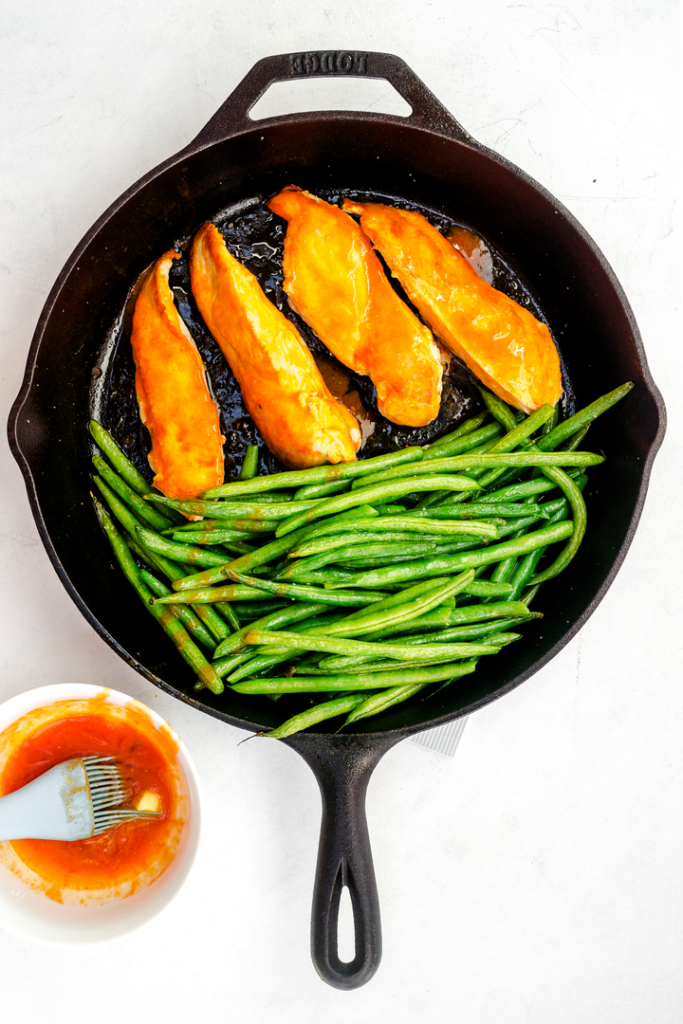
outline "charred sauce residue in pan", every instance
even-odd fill
[[[315,359],[330,390],[359,417],[364,441],[359,457],[370,457],[410,445],[427,445],[481,407],[481,399],[468,369],[455,357],[451,357],[444,372],[440,412],[433,422],[422,428],[407,428],[390,423],[377,412],[375,388],[367,377],[357,375],[337,361],[299,316],[290,309],[283,287],[282,262],[286,224],[266,208],[265,197],[257,196],[216,213],[211,219],[223,233],[230,252],[256,276],[268,297],[294,322]],[[222,431],[225,437],[225,479],[230,479],[238,471],[248,444],[260,444],[259,473],[279,471],[282,467],[265,446],[244,405],[238,385],[220,349],[207,330],[191,294],[188,256],[192,238],[169,239],[168,248],[175,247],[183,256],[172,265],[169,279],[179,311],[192,335],[206,366],[210,386],[220,410]],[[152,476],[147,457],[150,447],[149,435],[140,420],[135,390],[135,367],[129,342],[137,285],[131,281],[131,290],[105,341],[94,369],[89,413],[110,431],[137,468],[150,481]],[[366,201],[384,202],[423,213],[467,257],[483,278],[545,322],[540,304],[512,262],[476,233],[475,228],[458,223],[435,210],[381,194],[334,190],[317,190],[317,194],[336,205],[346,195]],[[563,365],[564,394],[560,402],[563,417],[574,412],[573,394]],[[394,278],[388,278],[405,301],[409,301]]]

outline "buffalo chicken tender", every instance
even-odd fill
[[[297,188],[285,188],[268,202],[269,208],[288,222],[284,251],[284,288],[294,309],[341,362],[355,372],[370,377],[376,387],[378,411],[391,422],[412,427],[424,426],[434,419],[439,410],[442,378],[442,360],[431,332],[394,291],[370,242],[356,222],[339,208]]]
[[[310,352],[294,326],[267,298],[254,275],[231,255],[220,232],[213,224],[207,223],[199,230],[193,242],[190,263],[192,291],[204,321],[223,352],[240,386],[245,404],[269,449],[287,468],[306,468],[328,462],[354,461],[362,437],[356,417],[333,397],[326,386]]]
[[[461,253],[421,214],[380,204],[345,201],[342,206],[346,211],[359,215],[361,226],[379,251],[417,309],[442,343],[465,363],[472,372],[502,400],[527,413],[534,411],[544,404],[555,405],[562,393],[561,371],[558,353],[547,326],[539,321],[527,310],[482,280]]]
[[[222,484],[224,473],[223,452],[218,410],[208,388],[204,364],[192,338],[175,306],[167,278],[173,261],[180,258],[177,252],[169,251],[157,261],[143,279],[135,304],[131,341],[136,370],[136,391],[142,420],[151,435],[152,446],[148,459],[155,474],[154,485],[167,496],[178,499],[195,498],[205,490]]]

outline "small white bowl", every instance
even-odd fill
[[[188,875],[195,857],[200,833],[200,792],[196,769],[186,748],[164,720],[151,709],[123,693],[106,688],[81,684],[58,684],[32,690],[16,696],[0,706],[0,734],[27,713],[60,701],[88,700],[106,695],[106,702],[121,707],[131,704],[147,713],[156,727],[169,732],[178,745],[177,760],[187,783],[189,806],[183,837],[172,863],[154,882],[125,898],[89,905],[69,905],[57,902],[26,884],[4,864],[0,862],[0,927],[26,938],[52,945],[69,945],[95,943],[112,940],[138,928],[157,915],[177,894]],[[9,843],[0,843],[0,848],[8,849]]]

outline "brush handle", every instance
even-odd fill
[[[19,790],[0,798],[0,841],[27,838],[33,838],[69,841],[88,838],[93,835],[94,817],[85,766],[79,757],[56,766]]]

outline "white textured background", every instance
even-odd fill
[[[21,476],[2,438],[0,700],[45,682],[105,682],[149,702],[181,732],[199,767],[205,790],[205,834],[195,871],[175,903],[146,928],[109,946],[72,951],[38,947],[0,931],[0,1018],[8,1024],[242,1022],[249,1024],[577,1024],[673,1024],[683,1017],[682,966],[681,745],[681,404],[680,229],[676,228],[679,26],[674,0],[575,0],[571,3],[441,0],[248,0],[144,0],[4,0],[0,46],[0,364],[3,419],[19,388],[30,338],[48,291],[71,250],[103,209],[140,175],[188,142],[258,58],[287,50],[337,48],[386,50],[401,55],[473,135],[522,167],[561,199],[593,235],[617,273],[636,312],[652,371],[669,407],[669,427],[636,540],[612,590],[582,632],[543,672],[471,720],[453,760],[405,742],[384,758],[369,788],[369,815],[383,915],[385,957],[376,978],[363,990],[342,994],[320,983],[308,959],[308,922],[319,818],[318,789],[307,767],[288,748],[265,742],[236,746],[242,734],[163,695],[122,664],[79,615],[52,570],[31,518]],[[338,82],[336,96],[382,110],[388,90],[370,89],[360,97]],[[310,105],[335,105],[327,83],[309,82]],[[292,92],[277,97],[280,112],[308,105]]]

